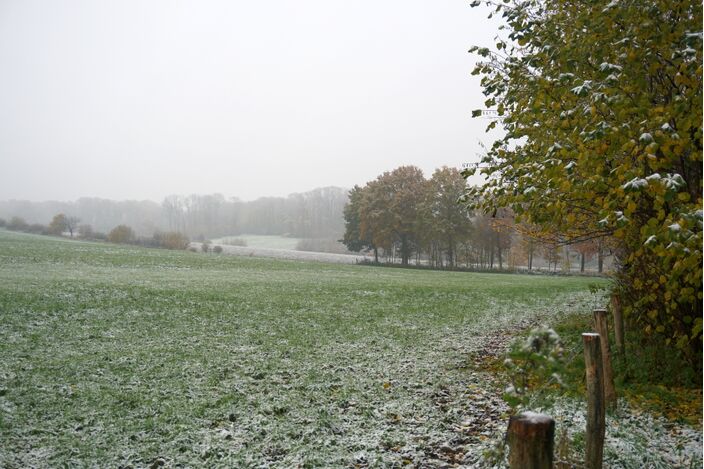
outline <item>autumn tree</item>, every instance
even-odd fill
[[[375,259],[379,260],[377,249],[382,248],[387,252],[394,252],[397,248],[403,265],[408,265],[411,255],[418,246],[419,207],[423,199],[425,180],[420,169],[413,166],[403,166],[381,175],[375,180],[367,183],[357,196],[359,235],[349,232],[348,237],[356,236],[361,240],[366,240],[375,250]],[[350,230],[355,229],[355,224],[347,225]]]
[[[428,237],[440,241],[442,250],[446,253],[447,261],[450,268],[455,266],[457,254],[457,246],[469,236],[471,229],[470,211],[464,206],[458,203],[458,199],[462,196],[466,187],[466,182],[459,171],[453,168],[443,167],[434,172],[426,187],[423,205],[427,211],[424,221],[427,227]]]
[[[677,2],[670,0],[633,0],[614,2],[607,0],[509,0],[504,3],[485,2],[505,17],[509,35],[496,43],[496,50],[472,48],[483,58],[474,71],[481,75],[486,107],[497,109],[506,135],[492,145],[483,160],[488,183],[467,193],[467,200],[475,208],[490,212],[498,207],[510,207],[519,218],[559,234],[564,243],[580,242],[607,236],[614,237],[620,270],[615,277],[626,315],[641,325],[644,332],[676,345],[693,357],[701,353],[702,313],[702,2]]]
[[[47,228],[49,233],[55,235],[61,235],[65,231],[69,231],[70,237],[73,237],[73,233],[77,230],[80,219],[74,216],[68,216],[63,213],[59,213],[53,217],[50,223]]]
[[[377,180],[367,183],[365,186],[359,202],[359,227],[361,239],[368,240],[374,251],[375,263],[379,261],[379,248],[383,249],[387,251],[391,250],[393,242],[391,228],[390,212],[388,209],[390,196],[384,186]]]
[[[124,225],[119,225],[112,229],[107,236],[107,240],[112,243],[121,244],[132,243],[136,238],[135,234],[131,227]]]
[[[349,192],[349,199],[343,210],[343,215],[345,222],[345,232],[341,241],[350,251],[357,252],[368,249],[375,249],[375,246],[370,237],[366,237],[362,235],[361,226],[361,211],[364,194],[362,187],[356,185]],[[378,262],[378,251],[376,257]]]
[[[48,231],[49,233],[57,236],[62,234],[66,228],[67,222],[67,218],[65,214],[59,213],[53,217],[48,227]]]
[[[422,171],[414,166],[402,166],[389,173],[385,173],[378,179],[387,195],[389,203],[388,208],[391,224],[390,229],[399,247],[402,265],[408,265],[410,257],[417,247],[418,239],[418,210],[423,198],[423,192],[425,181]]]

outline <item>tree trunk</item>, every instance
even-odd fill
[[[601,273],[603,272],[603,240],[599,238],[598,247],[598,272]]]
[[[625,360],[625,352],[624,329],[624,323],[620,299],[618,295],[613,295],[611,299],[611,306],[614,323],[614,329],[616,345],[622,360]]]
[[[402,236],[401,241],[401,262],[403,266],[407,266],[408,264],[409,252],[408,245],[408,241],[406,236]]]
[[[452,237],[450,237],[448,241],[448,266],[450,269],[454,268],[455,261],[454,256],[454,249]]]
[[[584,252],[581,253],[580,266],[580,272],[583,273],[584,273],[585,269],[585,257],[586,257]]]

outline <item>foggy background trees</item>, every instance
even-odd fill
[[[82,233],[107,233],[119,225],[130,226],[136,235],[150,236],[157,232],[179,232],[193,239],[203,239],[242,234],[281,235],[304,238],[340,239],[344,231],[342,212],[348,197],[346,188],[326,187],[286,197],[267,197],[247,202],[236,199],[227,199],[220,194],[183,196],[173,195],[166,197],[161,204],[151,201],[117,201],[95,198],[81,198],[74,202],[64,202],[0,201],[0,218],[10,221],[17,217],[12,226],[23,232],[23,224],[51,224],[54,235],[66,231],[74,232],[80,226]],[[57,214],[63,215],[52,224]]]

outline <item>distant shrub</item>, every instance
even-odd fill
[[[5,227],[7,225],[7,221],[3,218],[0,218],[0,227]]]
[[[112,229],[106,238],[110,242],[118,244],[125,244],[134,242],[136,238],[135,234],[131,227],[124,225],[119,225]]]
[[[47,226],[40,224],[32,224],[28,226],[27,227],[24,231],[35,234],[50,234],[50,232]]]
[[[107,240],[107,236],[105,233],[99,232],[94,232],[92,236],[92,239],[96,240],[105,241]]]
[[[206,240],[202,242],[201,247],[202,252],[206,253],[210,251],[210,241]]]
[[[185,249],[188,247],[190,241],[187,236],[179,232],[156,232],[153,237],[156,242],[158,247],[169,249],[176,249],[180,250]]]
[[[229,238],[224,238],[220,241],[222,244],[234,246],[238,246],[245,247],[248,245],[246,240],[241,238],[233,237],[227,237]]]
[[[7,229],[17,231],[26,231],[29,225],[23,218],[17,216],[13,216],[10,220],[8,224],[6,225]]]
[[[53,217],[50,223],[47,228],[48,234],[57,236],[61,236],[66,228],[68,223],[67,218],[63,213],[59,213]]]
[[[217,245],[213,247],[213,252],[217,254],[219,254],[223,252],[223,250],[222,246],[218,245]]]
[[[190,247],[189,246],[188,251],[193,252],[198,252],[198,250],[194,247]]]

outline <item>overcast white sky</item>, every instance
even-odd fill
[[[369,181],[385,170],[408,164],[420,166],[428,176],[441,165],[456,166],[478,159],[479,141],[490,142],[484,131],[487,121],[471,119],[471,110],[484,107],[478,79],[469,75],[475,58],[466,52],[471,45],[491,45],[497,32],[495,23],[486,20],[486,11],[470,8],[468,0],[271,0],[267,1],[201,0],[193,1],[0,0],[0,199],[72,200],[82,196],[160,201],[166,194],[219,193],[248,200],[267,195],[280,196],[330,185],[349,187]]]

